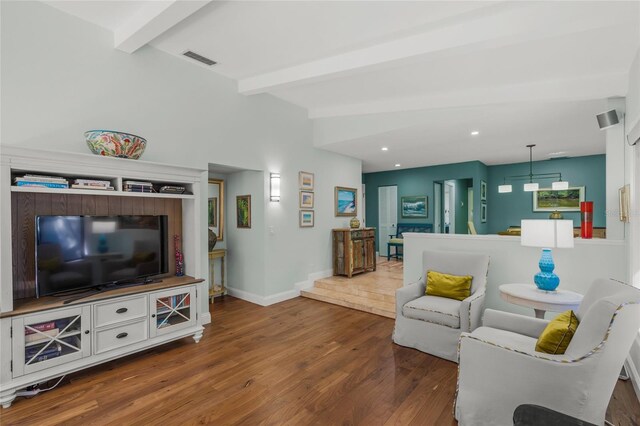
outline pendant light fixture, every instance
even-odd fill
[[[508,181],[524,180],[529,181],[523,184],[523,190],[526,192],[533,192],[539,190],[539,184],[533,180],[552,179],[558,179],[552,183],[552,190],[565,190],[569,188],[569,183],[562,180],[562,176],[560,172],[552,173],[533,173],[533,168],[532,151],[535,144],[526,145],[530,152],[529,165],[529,174],[525,175],[517,175],[504,177],[503,184],[498,186],[498,193],[509,193],[513,191],[513,186]]]

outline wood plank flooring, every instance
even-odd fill
[[[377,271],[356,275],[351,278],[340,276],[333,276],[315,281],[313,288],[301,292],[302,296],[390,318],[395,319],[395,291],[403,285],[403,262],[393,259],[389,261],[385,258],[377,257]]]
[[[68,376],[57,389],[30,399],[18,398],[8,410],[0,410],[0,424],[5,425],[175,425],[191,424],[286,425],[456,425],[452,412],[457,370],[456,364],[410,349],[397,346],[390,341],[394,320],[305,298],[297,298],[267,307],[262,307],[231,297],[226,297],[213,308],[213,324],[207,325],[203,339],[197,344],[188,338]],[[639,424],[640,407],[629,382],[619,382],[610,406],[611,418],[616,426]]]

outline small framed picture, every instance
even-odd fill
[[[487,205],[486,203],[482,203],[481,206],[481,221],[482,223],[486,223],[487,221]]]
[[[335,187],[335,216],[357,216],[357,189],[353,188],[339,187]]]
[[[299,174],[299,189],[304,190],[313,190],[314,188],[314,174],[309,172],[300,171]]]
[[[401,214],[402,218],[427,218],[428,212],[427,196],[402,196],[401,199]]]
[[[237,218],[237,228],[251,228],[251,195],[236,196]]]
[[[302,209],[313,209],[314,207],[314,193],[309,191],[300,191],[299,202],[299,207]]]
[[[487,199],[487,185],[486,181],[482,180],[480,182],[480,200],[482,201],[486,201]]]
[[[299,215],[299,225],[301,228],[308,227],[313,227],[314,225],[314,211],[312,210],[300,210]]]

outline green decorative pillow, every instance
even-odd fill
[[[555,317],[546,327],[538,339],[535,349],[538,352],[542,352],[555,355],[564,354],[577,329],[579,322],[576,316],[572,310],[568,310]]]
[[[473,277],[469,275],[461,276],[447,274],[429,270],[427,271],[426,292],[427,295],[443,297],[462,301],[471,295],[471,285]]]

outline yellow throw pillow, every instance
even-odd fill
[[[577,329],[579,322],[576,316],[571,309],[558,315],[549,323],[541,334],[536,344],[535,351],[542,352],[555,355],[560,354],[564,354],[569,344]]]
[[[443,297],[462,301],[471,295],[471,285],[473,277],[469,275],[461,276],[447,274],[429,270],[427,271],[426,292],[427,295]]]

